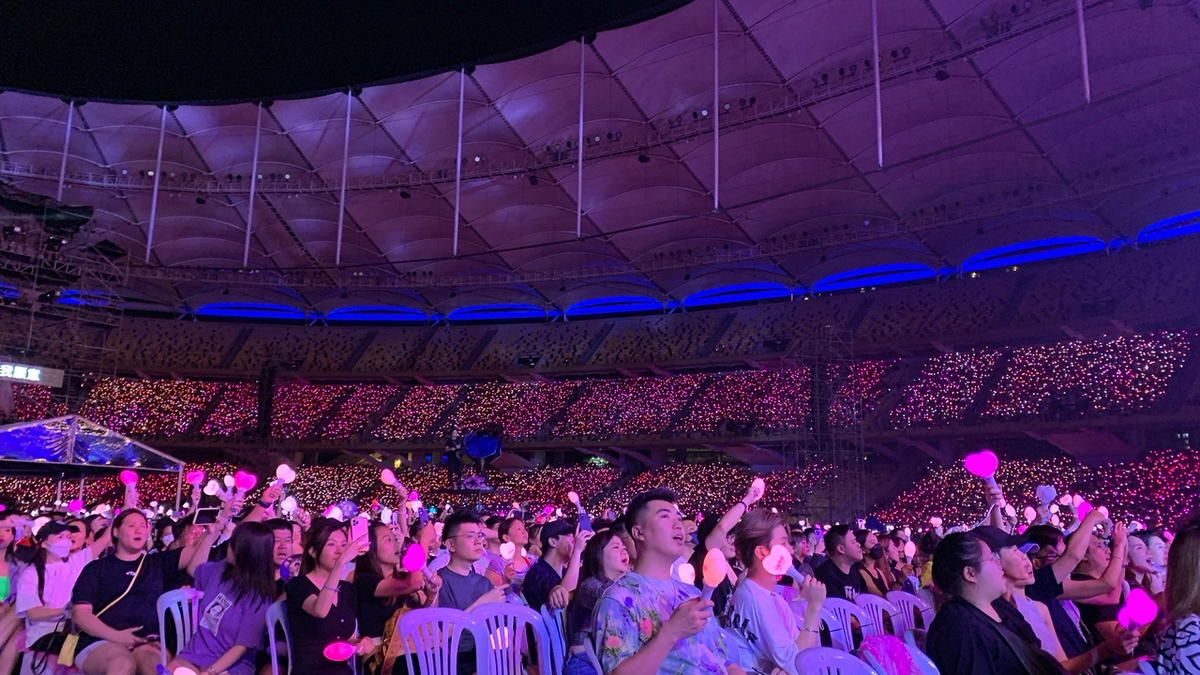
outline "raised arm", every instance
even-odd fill
[[[211,551],[219,539],[221,534],[231,521],[234,510],[241,501],[235,498],[223,504],[214,523],[210,525],[205,525],[205,534],[193,546],[185,547],[180,556],[180,569],[185,569],[190,576],[194,577],[198,567],[209,560]]]
[[[1065,584],[1071,574],[1086,554],[1088,543],[1088,536],[1083,536],[1090,532],[1106,518],[1099,510],[1092,510],[1085,518],[1077,530],[1081,532],[1081,536],[1072,536],[1063,554],[1051,565],[1057,582]]]

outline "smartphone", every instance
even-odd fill
[[[367,537],[369,530],[369,521],[365,518],[361,517],[357,517],[351,520],[350,539],[352,541],[356,540],[362,537]]]
[[[220,509],[216,507],[208,507],[206,508],[201,508],[196,510],[194,524],[211,524],[216,522],[216,519]]]

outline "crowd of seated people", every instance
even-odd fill
[[[548,380],[447,385],[321,384],[283,381],[276,385],[272,429],[277,438],[340,438],[367,433],[386,439],[425,440],[440,438],[451,427],[468,429],[499,422],[511,438],[526,439],[555,434],[580,438],[675,434],[765,434],[812,428],[812,369],[801,364],[789,368],[615,379]],[[860,422],[868,429],[947,426],[1004,420],[1059,420],[1154,411],[1176,384],[1197,340],[1191,331],[1158,331],[1121,336],[1014,347],[986,347],[904,359],[833,362],[828,371],[833,395],[828,410],[829,422],[844,428]],[[78,412],[115,430],[149,436],[238,436],[256,427],[258,388],[254,381],[178,380],[103,377],[90,381]],[[51,406],[49,390],[23,387],[14,391],[14,419],[30,419],[63,411],[61,405]],[[886,397],[890,408],[879,409]]]
[[[1041,512],[1027,529],[1008,513],[1003,481],[968,487],[981,507],[964,526],[846,523],[812,524],[785,509],[766,505],[774,478],[739,474],[734,499],[701,513],[666,484],[642,489],[601,507],[569,494],[552,509],[530,509],[523,503],[438,509],[425,506],[395,474],[375,473],[360,480],[389,507],[383,510],[342,501],[322,512],[289,505],[291,486],[272,483],[249,492],[216,492],[205,509],[166,513],[143,506],[142,481],[124,481],[121,510],[45,504],[36,513],[10,502],[0,514],[0,674],[59,672],[68,667],[89,675],[175,673],[248,675],[274,673],[427,672],[422,658],[457,663],[459,673],[492,672],[488,664],[502,658],[522,672],[615,673],[804,673],[829,664],[830,652],[869,663],[888,673],[917,672],[922,661],[945,673],[1011,674],[1133,672],[1140,667],[1171,675],[1191,673],[1200,654],[1200,517],[1194,512],[1170,523],[1170,531],[1129,524],[1101,509]],[[183,602],[175,590],[191,588],[197,621],[175,626],[157,605]],[[449,619],[460,625],[438,640],[421,640],[419,626]],[[690,490],[694,476],[679,472],[670,484]],[[484,619],[498,614],[519,623],[497,625]]]

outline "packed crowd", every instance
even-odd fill
[[[1018,273],[996,270],[916,287],[884,287],[865,293],[842,293],[746,307],[699,309],[658,316],[496,326],[406,326],[344,328],[339,326],[265,326],[125,317],[120,328],[98,337],[118,367],[176,371],[235,370],[253,376],[269,354],[294,358],[309,372],[432,372],[474,369],[486,371],[519,367],[516,359],[539,355],[544,366],[656,363],[720,356],[750,356],[781,351],[778,346],[817,340],[821,327],[828,325],[853,336],[858,347],[935,340],[987,340],[1016,328],[1031,330],[1104,317],[1137,326],[1153,307],[1155,324],[1184,314],[1197,279],[1188,243],[1178,243],[1114,255],[1065,260],[1046,266],[1021,267]],[[28,330],[18,330],[6,344],[25,344]]]
[[[727,481],[737,498],[704,514],[666,485],[645,484],[591,509],[588,494],[556,491],[542,509],[524,502],[460,509],[432,507],[391,469],[338,477],[348,490],[377,497],[356,503],[333,491],[317,509],[302,509],[294,497],[316,474],[279,466],[269,484],[242,470],[224,482],[189,473],[194,508],[162,510],[144,499],[162,487],[131,471],[121,472],[121,509],[76,500],[29,510],[8,502],[0,512],[0,674],[58,672],[68,666],[88,675],[133,674],[418,673],[457,663],[459,673],[491,673],[502,662],[509,672],[801,674],[860,660],[885,673],[919,672],[1009,674],[1134,672],[1193,673],[1200,653],[1200,519],[1195,511],[1159,529],[1127,522],[1113,509],[1043,486],[1035,488],[1032,522],[1019,525],[999,479],[1020,473],[986,452],[966,459],[977,509],[962,526],[871,521],[817,524],[768,503],[797,476],[760,478],[744,471]],[[701,478],[684,466],[668,479],[682,488]]]
[[[421,386],[282,383],[276,386],[272,430],[278,438],[345,437],[367,433],[390,440],[439,439],[450,428],[473,428],[497,421],[510,439],[530,439],[551,435],[583,438],[694,433],[763,433],[812,427],[812,368],[802,366],[788,369],[653,377]],[[1150,410],[1163,401],[1191,351],[1193,335],[1187,332],[1162,331],[1126,336],[1018,347],[978,348],[917,359],[833,363],[830,369],[829,423],[845,427],[861,420],[865,427],[902,429],[1015,419],[1076,419],[1085,416],[1127,414]],[[80,414],[123,432],[152,436],[182,435],[237,436],[257,425],[257,386],[251,382],[99,378],[92,382]],[[35,419],[52,413],[49,391],[24,386],[14,399],[16,419]],[[891,410],[879,408],[893,390]]]

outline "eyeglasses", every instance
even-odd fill
[[[485,533],[479,532],[481,533],[472,533],[456,534],[453,538],[459,538],[459,537],[477,540],[485,540],[486,538]]]

